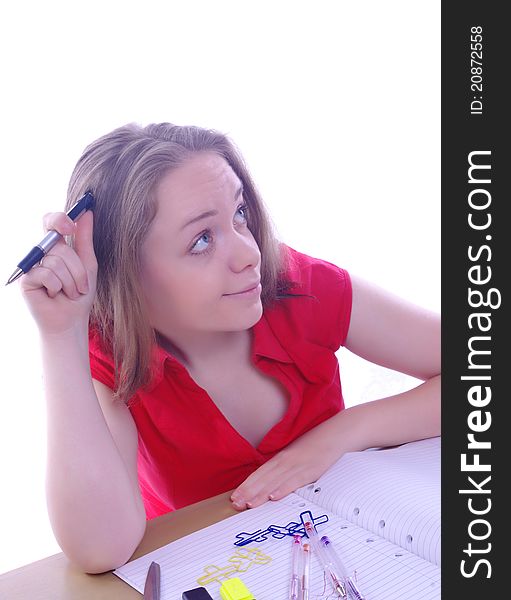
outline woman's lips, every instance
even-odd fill
[[[260,293],[261,289],[261,285],[260,282],[258,282],[253,284],[241,291],[229,294],[225,294],[225,296],[231,297],[242,296],[247,296],[254,295]]]

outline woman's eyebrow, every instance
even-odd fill
[[[182,231],[189,226],[199,221],[212,216],[216,216],[218,214],[218,210],[209,210],[202,213],[194,217],[190,220],[185,223],[179,230]],[[239,197],[243,191],[243,186],[241,185],[236,192],[234,196],[234,201],[237,201]]]
[[[218,210],[209,210],[193,218],[182,226],[180,230],[181,232],[189,226],[199,221],[209,217],[214,216],[218,214]]]

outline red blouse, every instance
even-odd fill
[[[287,411],[282,420],[269,430],[258,446],[254,447],[233,428],[205,391],[195,383],[184,366],[159,346],[156,353],[155,376],[148,388],[140,389],[130,403],[130,410],[138,430],[138,475],[147,516],[151,518],[237,487],[255,470],[295,439],[344,408],[338,362],[335,353],[345,341],[350,321],[352,294],[350,279],[346,271],[328,262],[311,257],[288,248],[290,256],[288,278],[294,282],[292,293],[306,295],[281,299],[264,312],[260,320],[252,329],[252,360],[254,365],[264,373],[277,379],[287,391],[289,402]],[[101,351],[98,337],[91,333],[89,346],[92,377],[110,388],[114,388],[114,371],[112,358]]]

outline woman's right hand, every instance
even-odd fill
[[[20,278],[21,289],[26,302],[42,334],[60,334],[68,332],[79,326],[81,330],[87,323],[96,290],[97,264],[92,242],[93,224],[93,211],[86,211],[75,224],[65,213],[50,213],[44,217],[44,230],[55,230],[63,236],[74,235],[74,248],[72,248],[61,238],[38,265]]]

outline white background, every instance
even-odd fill
[[[62,209],[69,175],[83,148],[97,137],[124,123],[168,121],[216,128],[230,135],[242,150],[283,241],[304,252],[334,262],[428,308],[440,311],[440,1],[227,1],[109,1],[67,2],[30,0],[3,4],[0,10],[1,110],[1,204],[0,275],[6,280],[18,262],[42,236],[41,217],[45,212]],[[60,551],[50,531],[44,498],[45,418],[37,332],[23,303],[17,284],[0,288],[1,374],[0,463],[2,479],[0,498],[0,573]],[[417,382],[339,352],[346,404],[351,405],[410,387]]]

